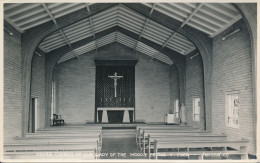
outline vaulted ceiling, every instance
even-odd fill
[[[149,9],[149,15],[147,16],[124,4],[116,4],[109,8],[57,31],[48,36],[40,43],[38,48],[45,53],[49,53],[59,48],[66,46],[71,47],[72,44],[89,37],[95,37],[93,41],[87,43],[79,48],[73,49],[62,57],[58,62],[58,64],[75,57],[79,58],[80,55],[90,51],[95,50],[105,45],[115,42],[119,43],[159,60],[169,65],[173,64],[172,60],[166,55],[141,41],[141,37],[153,42],[161,47],[160,49],[167,48],[182,55],[186,55],[195,50],[196,48],[192,42],[187,38],[179,33],[153,20],[150,16],[156,11],[166,16],[171,18],[180,24],[178,30],[187,25],[206,34],[210,37],[214,37],[240,19],[241,15],[232,4],[224,3],[219,3],[215,4],[211,3],[147,3],[145,4],[140,4]],[[46,4],[40,3],[6,3],[4,6],[4,17],[6,21],[19,31],[23,33],[35,27],[51,21],[57,26],[59,26],[56,20],[61,17],[66,17],[67,15],[82,9],[85,9],[88,14],[92,12],[91,7],[95,7],[96,4],[74,3],[50,3]],[[98,38],[94,36],[98,33],[113,27],[120,27],[138,35],[138,38],[134,38],[119,31],[113,31],[102,37]]]

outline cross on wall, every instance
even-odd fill
[[[124,77],[122,76],[117,76],[117,72],[115,72],[113,76],[107,76],[110,78],[114,80],[114,97],[117,97],[117,90],[116,92],[117,84],[117,80]]]

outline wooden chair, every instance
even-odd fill
[[[59,124],[60,126],[63,125],[63,127],[65,122],[61,117],[61,115],[53,114],[53,126],[55,126]]]

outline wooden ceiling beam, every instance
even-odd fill
[[[57,18],[56,19],[56,20],[59,25],[58,27],[55,25],[53,25],[50,23],[51,22],[42,24],[43,22],[47,22],[46,21],[40,22],[35,23],[37,24],[29,24],[23,27],[20,28],[25,30],[28,29],[30,30],[27,30],[27,33],[36,33],[43,28],[46,28],[51,29],[51,32],[54,32],[72,25],[77,23],[83,20],[87,20],[90,16],[93,16],[99,14],[104,11],[106,11],[118,5],[118,3],[106,3],[102,4],[100,3],[96,3],[98,4],[91,5],[90,8],[93,6],[93,8],[91,14],[88,14],[84,8],[83,10],[83,8],[77,11],[71,13],[65,16],[64,16]],[[48,4],[48,6],[51,6],[51,4]],[[32,28],[33,27],[35,28]]]
[[[100,14],[97,18],[96,16],[91,18],[94,19],[96,24],[96,22],[99,22],[104,22],[102,21],[107,20],[111,18],[111,17],[115,17],[118,16],[118,12],[116,11],[114,11],[103,15],[102,13],[102,15]]]
[[[187,17],[185,21],[183,22],[182,23],[180,26],[178,30],[185,26],[192,18],[199,10],[203,5],[203,3],[202,3],[198,5],[191,14]],[[167,46],[168,43],[176,36],[177,32],[173,31],[172,35],[168,38],[162,46],[163,49],[166,45]]]
[[[50,21],[50,19],[45,19],[41,20],[36,20],[38,21],[31,23],[33,22],[29,23],[25,24],[26,25],[21,25],[20,28],[25,31],[25,30],[35,27],[39,25],[41,25],[45,23]]]
[[[91,17],[89,18],[91,30],[92,32],[92,34],[95,38],[95,33],[92,19]]]
[[[111,22],[107,24],[105,25],[107,26],[102,26],[94,28],[96,29],[96,33],[109,28],[116,26],[116,22]]]
[[[96,14],[92,16],[93,20],[94,18],[96,22],[96,20],[101,20],[111,15],[112,13],[112,15],[117,13],[118,12],[118,8],[114,6],[115,7],[113,7],[109,9],[105,10],[101,13]]]
[[[48,8],[46,4],[42,3],[44,4],[42,4],[45,9],[52,20],[57,27],[58,25],[56,20]],[[71,45],[69,41],[62,30],[61,28],[59,31],[59,32],[69,47],[71,48]],[[78,60],[79,58],[79,56],[75,53],[73,53]]]
[[[194,11],[194,8],[186,5],[185,7],[179,3],[172,3],[171,5],[181,10],[182,11],[186,11],[184,12],[191,13],[192,11],[193,9]]]
[[[7,11],[14,8],[19,6],[23,4],[21,3],[8,3],[4,4],[4,10]]]
[[[54,16],[56,19],[60,17],[64,16],[76,11],[81,9],[84,8],[84,5],[80,6],[79,5],[77,6],[71,7],[71,9],[66,9],[62,11],[61,11],[54,15]]]
[[[152,14],[155,8],[156,4],[155,2],[152,6],[151,11],[150,9],[149,17],[148,16],[143,26],[140,34],[138,40],[142,37],[143,34],[146,28],[146,26],[147,26],[150,19],[151,18],[149,18]],[[138,41],[136,42],[135,51],[138,45]]]
[[[188,23],[188,20],[189,22],[192,18],[199,10],[204,4],[202,3],[200,3],[196,8],[189,16],[181,25],[181,28]]]
[[[166,55],[171,58],[171,57],[176,58],[177,58],[181,59],[186,58],[178,52],[173,50],[166,47],[161,51],[161,53]],[[150,47],[154,47],[152,48],[157,52],[161,49],[161,45],[158,44],[151,41],[147,39],[142,37],[140,40],[140,43],[142,43]],[[132,39],[137,40],[139,36],[139,35],[132,32],[128,30],[121,27],[118,27],[118,31],[127,36],[131,38]]]
[[[132,42],[135,40],[137,40],[139,35],[132,32],[121,27],[117,26],[114,27],[109,29],[108,30],[97,33],[96,34],[96,38],[98,39],[108,35],[112,33],[116,33],[118,30],[118,38],[122,37],[121,36],[129,38],[126,40],[133,40]],[[69,51],[77,49],[86,45],[94,41],[94,40],[93,36],[84,39],[72,44],[72,48],[62,47],[51,52],[46,54],[47,55],[59,54],[64,53],[62,54],[69,52]],[[177,57],[176,60],[183,59],[184,59],[183,56],[179,56],[181,55],[177,52],[167,48],[165,48],[162,53],[163,54],[167,56],[171,59]],[[147,39],[141,38],[140,43],[142,43],[151,48],[152,46],[154,50],[151,51],[158,51],[158,50],[160,46]],[[111,39],[107,40],[111,42]],[[146,51],[148,50],[149,52],[149,49],[145,49]],[[129,47],[133,49],[133,48],[129,46]],[[109,43],[107,42],[106,42],[104,43]],[[128,44],[131,45],[131,44],[132,43]],[[170,55],[172,57],[169,57]],[[163,57],[162,57],[160,58],[165,58]],[[113,41],[113,38],[112,39]],[[169,62],[170,64],[170,61]]]
[[[60,3],[47,3],[48,6],[46,6],[50,9],[52,9],[60,5]]]
[[[196,3],[186,3],[184,4],[192,8],[196,8]]]
[[[117,24],[117,19],[116,21],[117,17],[115,16],[112,18],[106,19],[102,21],[97,22],[96,20],[93,24],[93,27],[94,25],[96,30],[99,26],[100,27],[109,26],[107,25],[113,23]],[[93,22],[93,19],[92,20]]]
[[[18,31],[21,33],[24,33],[24,30],[18,26],[14,23],[13,24],[12,20],[9,19],[9,18],[4,15],[4,19]]]
[[[50,21],[49,16],[44,14],[40,14],[42,15],[33,16],[31,19],[31,17],[23,19],[23,20],[16,22],[14,23],[18,25],[16,26],[21,26],[19,27],[29,24],[34,25],[35,23],[36,22],[40,20],[41,20],[40,22]],[[44,8],[43,11],[45,11]],[[13,22],[15,21],[13,20],[12,20]]]
[[[221,28],[224,24],[225,26],[225,23],[217,19],[206,14],[202,12],[198,12],[193,18],[194,21],[199,21],[199,19],[212,24],[216,26]]]
[[[242,18],[241,14],[240,16],[239,14],[238,16],[234,18],[234,19],[224,26],[219,30],[216,32],[210,35],[209,37],[213,38],[214,37],[225,30],[233,24]]]
[[[59,30],[59,32],[62,36],[66,43],[71,47],[71,45],[67,38],[66,37],[62,30]]]
[[[46,4],[43,3],[42,5],[47,13],[48,13],[49,16],[54,23],[56,26],[57,24],[56,19],[54,18],[52,14],[48,8]]]
[[[186,19],[184,17],[177,15],[171,15],[165,11],[161,9],[158,9],[158,11],[165,15],[166,15],[178,21],[182,22]]]
[[[201,25],[201,24],[194,22],[190,22],[188,23],[189,25],[190,26],[194,28],[198,29],[203,32],[209,35],[210,35],[216,31],[218,30],[214,29],[216,30],[212,29],[211,29],[207,27]]]
[[[164,9],[162,10],[167,10],[177,15],[182,17],[183,19],[188,18],[186,17],[190,14],[185,11],[180,12],[179,10],[175,10],[166,4],[162,4],[158,3],[157,6],[161,6],[160,7]],[[168,15],[170,14],[169,12]]]
[[[230,9],[231,10],[235,12],[238,12],[236,8],[235,8],[233,4],[227,3],[221,3],[221,5],[225,6],[225,7]]]
[[[121,15],[123,15],[128,17],[129,18],[135,19],[136,21],[141,22],[143,23],[146,19],[148,16],[144,16],[141,14],[137,12],[132,12],[131,8],[128,8],[125,4],[120,6],[122,6],[120,9],[123,11],[125,11],[120,14]]]
[[[188,25],[191,24],[198,24],[203,27],[205,27],[211,31],[216,31],[220,29],[221,27],[215,25],[206,21],[202,20],[198,18],[196,19],[192,19],[189,23],[188,21]]]
[[[223,17],[224,15],[223,14],[216,11],[210,9],[209,7],[205,6],[206,7],[202,7],[200,11],[201,12],[205,13],[206,14],[219,20],[226,23],[229,23],[229,20],[228,19]]]
[[[89,17],[89,20],[92,33],[93,37],[96,38],[94,28],[92,17]],[[86,4],[86,7],[89,14],[91,14],[91,12],[88,4]],[[95,47],[97,52],[98,52],[98,48],[97,41],[95,38]]]
[[[20,7],[18,6],[19,9],[14,8],[13,11],[10,11],[10,10],[5,13],[6,16],[10,18],[11,17],[15,15],[21,14],[21,13],[34,8],[37,7],[38,7],[41,5],[37,3],[34,4],[27,4],[26,6]]]
[[[27,18],[42,12],[46,10],[44,8],[38,9],[39,8],[35,9],[32,11],[21,14],[18,16],[14,18],[12,18],[12,21],[15,22],[26,19]]]
[[[159,12],[156,12],[150,19],[171,30],[175,31],[180,27],[181,23],[182,22],[175,21],[177,20],[171,18],[170,16],[163,14]],[[146,6],[142,6],[139,4],[123,4],[127,7],[135,11],[144,16],[148,17],[148,13],[147,8]],[[207,37],[207,35],[198,30],[194,28],[186,27],[185,30],[190,29],[194,30],[199,33]],[[162,15],[164,15],[164,19],[161,19]],[[183,31],[180,31],[180,33],[183,33]]]
[[[65,10],[70,11],[68,10],[67,9],[74,6],[79,5],[79,3],[64,3],[67,4],[62,6],[60,5],[56,6],[54,10],[54,7],[52,10],[52,14],[55,14],[61,11],[64,11]],[[61,14],[63,15],[61,16],[66,15],[65,11],[64,14]],[[84,8],[84,6],[82,3],[82,8]]]
[[[45,54],[47,55],[51,55],[56,54],[63,53],[63,54],[68,52],[69,51],[79,48],[89,43],[93,42],[94,47],[95,45],[94,43],[95,39],[98,39],[102,37],[106,36],[106,35],[116,31],[118,29],[115,27],[111,27],[113,28],[110,28],[101,32],[96,33],[96,38],[92,37],[94,36],[92,34],[91,36],[78,41],[73,43],[71,43],[71,48],[67,46],[64,45],[64,46],[47,53]]]
[[[218,11],[218,12],[223,14],[231,18],[234,18],[238,15],[240,14],[238,12],[234,12],[227,10],[226,11],[223,7],[219,6],[221,4],[205,4],[205,5],[213,10]]]
[[[174,44],[178,46],[183,48],[184,49],[189,49],[195,46],[192,45],[188,45],[180,41],[176,41],[176,36],[175,39],[170,43],[167,45],[171,44]]]
[[[186,39],[179,36],[178,37],[176,36],[174,40],[177,42],[178,41],[184,43],[188,46],[190,47],[195,45],[193,45],[193,44]]]

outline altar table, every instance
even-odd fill
[[[101,122],[104,123],[108,123],[108,118],[107,111],[124,111],[123,119],[123,123],[128,123],[130,122],[129,111],[133,111],[135,109],[133,108],[97,108],[97,112],[98,111],[103,111],[102,120]],[[98,118],[98,112],[97,113],[97,120]],[[134,116],[133,119],[134,121]]]

